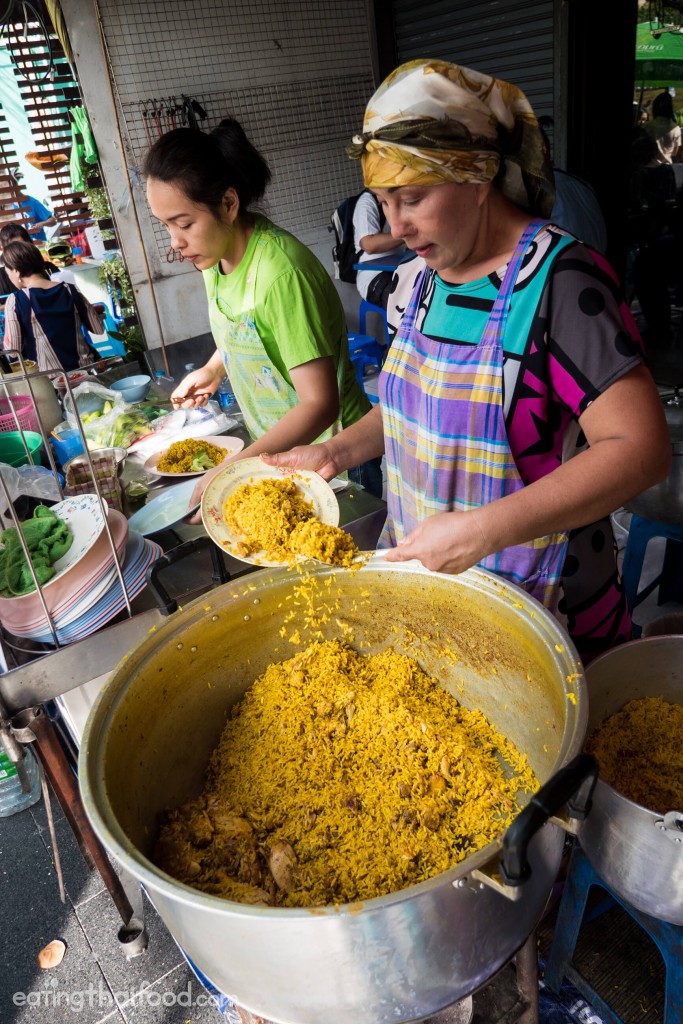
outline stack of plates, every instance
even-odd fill
[[[78,495],[52,506],[55,513],[69,524],[74,538],[71,548],[55,565],[58,573],[42,587],[43,596],[61,644],[79,640],[100,628],[126,606],[105,524],[102,507],[96,495]],[[131,599],[145,587],[145,574],[148,567],[162,552],[159,546],[147,541],[139,534],[130,532],[125,516],[113,509],[108,510],[107,521],[120,563],[127,592]],[[18,597],[0,598],[0,623],[12,634],[44,643],[53,643],[53,638],[38,593],[34,592]]]

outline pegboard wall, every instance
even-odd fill
[[[374,87],[365,0],[343,0],[339,3],[304,0],[255,0],[251,3],[205,0],[158,3],[151,0],[100,0],[100,10],[132,180],[137,180],[144,153],[157,134],[174,126],[174,115],[149,116],[156,103],[164,110],[181,106],[184,95],[197,101],[207,114],[200,130],[211,130],[227,115],[237,118],[270,165],[272,179],[261,210],[310,246],[325,240],[331,212],[341,199],[362,187],[359,163],[346,157],[345,146],[362,124],[363,111]],[[139,216],[148,222],[147,238],[154,238],[155,252],[148,254],[160,277],[192,272],[192,266],[166,262],[169,245],[167,232],[154,221],[138,189]],[[175,123],[186,123],[178,110]]]

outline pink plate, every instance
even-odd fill
[[[107,535],[104,528],[95,542],[78,562],[58,579],[54,579],[42,591],[47,608],[53,617],[61,617],[86,596],[96,593],[97,585],[115,563]],[[45,621],[44,612],[38,595],[35,591],[22,597],[0,599],[0,622],[10,630],[14,626],[25,630]],[[125,515],[110,508],[107,519],[118,555],[124,549],[129,533],[128,522]]]

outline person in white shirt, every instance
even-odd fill
[[[405,244],[397,242],[391,235],[389,226],[374,195],[367,190],[360,195],[354,210],[353,222],[355,250],[360,253],[358,261],[362,263],[389,254],[398,256],[405,251]],[[394,271],[385,271],[369,270],[357,272],[356,287],[362,298],[385,309],[390,292]]]

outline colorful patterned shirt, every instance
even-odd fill
[[[604,258],[553,225],[538,234],[523,262],[512,298],[504,340],[504,411],[509,444],[524,483],[537,481],[587,445],[577,420],[590,403],[620,378],[642,362],[642,346],[635,322],[622,296],[615,273]],[[630,637],[630,623],[616,562],[616,551],[609,516],[599,522],[571,531],[564,567],[559,609],[584,661]],[[445,284],[434,271],[428,275],[415,325],[425,336],[458,346],[478,344],[506,269],[502,267],[489,276],[461,285]],[[418,256],[397,268],[386,312],[391,332],[395,333],[424,262]]]

